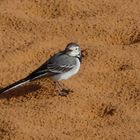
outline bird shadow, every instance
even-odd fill
[[[20,87],[17,88],[12,90],[5,93],[3,93],[0,95],[0,99],[8,99],[8,100],[12,98],[13,97],[17,97],[15,98],[22,96],[24,97],[25,96],[32,93],[33,92],[34,92],[40,89],[41,87],[41,85],[37,84],[30,84],[28,85],[27,85]]]

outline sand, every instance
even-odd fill
[[[52,55],[56,52],[64,49],[67,43],[71,42],[75,42],[79,44],[83,51],[83,59],[80,71],[77,75],[66,81],[61,82],[67,87],[74,91],[66,97],[57,96],[54,84],[51,80],[46,78],[35,81],[32,83],[6,94],[0,95],[0,139],[3,140],[140,140],[140,7],[140,0],[48,0],[1,0],[0,3],[0,87],[4,87],[26,76],[38,67]]]

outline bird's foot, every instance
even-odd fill
[[[62,96],[66,96],[73,92],[73,90],[67,88],[63,88],[63,89],[59,91],[59,95]]]
[[[58,94],[58,95],[62,96],[66,96],[73,92],[74,91],[66,87],[58,82],[55,82],[56,88],[58,90],[56,90]]]

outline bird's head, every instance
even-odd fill
[[[65,51],[65,53],[69,55],[70,56],[79,57],[77,58],[81,59],[81,50],[79,45],[75,43],[70,43],[66,46]]]

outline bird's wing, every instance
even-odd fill
[[[63,53],[60,53],[54,56],[48,61],[47,66],[49,72],[57,74],[66,72],[70,70],[71,70],[74,66],[75,68],[76,62],[74,57],[71,57]]]
[[[47,67],[49,72],[57,74],[63,73],[68,71],[72,69],[75,65],[68,64],[64,64],[60,65],[59,63],[59,65],[54,63],[52,64],[48,64]]]
[[[63,73],[68,71],[72,69],[75,65],[69,65],[71,64],[64,65],[60,65],[53,63],[46,63],[44,64],[36,70],[30,74],[27,78],[28,79],[31,81],[32,80],[34,80],[41,77],[46,76],[51,76],[57,74]]]
[[[63,55],[60,53],[58,53],[53,56],[47,61],[37,69],[30,74],[27,78],[31,80],[32,80],[45,76],[51,76],[53,75],[62,73],[66,72],[70,70],[75,66],[75,61],[71,58],[70,60],[69,57],[67,55]]]

